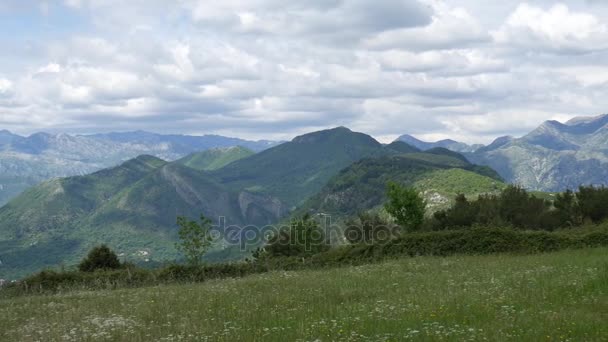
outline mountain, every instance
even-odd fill
[[[243,234],[238,227],[263,227],[281,222],[299,207],[312,208],[308,203],[323,203],[323,210],[337,197],[339,213],[344,216],[354,210],[379,204],[384,196],[385,182],[390,179],[413,183],[434,178],[438,181],[452,180],[452,187],[479,184],[480,189],[488,188],[487,182],[500,183],[484,175],[499,178],[491,169],[471,164],[459,154],[442,148],[433,149],[424,153],[402,142],[384,146],[369,136],[341,127],[297,136],[291,141],[255,154],[241,147],[209,150],[170,163],[153,156],[141,156],[114,167],[86,175],[51,180],[29,189],[0,209],[0,278],[14,277],[59,264],[73,265],[95,244],[106,243],[119,252],[122,258],[136,262],[173,260],[179,256],[174,245],[177,238],[176,216],[195,218],[202,214],[219,224],[217,232],[225,238],[237,238]],[[209,255],[209,259],[237,259],[243,257],[243,246],[221,240]],[[457,168],[466,174],[433,173]],[[424,184],[426,190],[433,189],[432,184]],[[452,193],[441,193],[437,199]],[[314,198],[323,198],[321,202],[314,202]]]
[[[467,158],[475,163],[489,166],[496,170],[507,181],[521,185],[531,190],[548,191],[561,191],[567,189],[576,189],[580,184],[593,185],[608,185],[608,114],[595,117],[576,118],[564,123],[556,121],[547,121],[528,134],[520,138],[500,138],[490,145],[475,152],[466,154]]]
[[[490,193],[502,189],[505,185],[497,174],[491,169],[469,163],[465,158],[451,151],[444,149],[436,149],[433,153],[423,152],[381,156],[376,158],[366,158],[352,164],[330,180],[317,194],[309,199],[299,210],[300,215],[304,213],[330,215],[335,222],[363,211],[375,208],[383,204],[386,200],[385,196],[386,184],[391,181],[413,186],[423,192],[431,211],[447,207],[457,194],[462,193],[472,197],[484,193]]]
[[[151,172],[167,163],[152,156],[141,156],[116,167],[100,171],[89,175],[51,180],[29,189],[0,209],[0,279],[6,274],[19,274],[49,266],[54,266],[67,261],[76,261],[70,257],[81,256],[92,243],[99,243],[91,237],[94,231],[83,231],[80,221],[112,198],[115,194],[137,182]]]
[[[252,150],[239,146],[233,146],[235,147],[215,148],[204,151],[191,154],[177,161],[178,163],[194,169],[207,171],[219,169],[235,161],[256,154]]]
[[[252,154],[241,148],[217,150],[195,155],[173,162],[166,162],[152,156],[142,156],[115,167],[84,176],[69,177],[45,182],[28,190],[0,209],[0,276],[22,274],[60,263],[73,264],[93,245],[103,241],[118,250],[124,258],[136,261],[173,259],[178,256],[173,245],[177,238],[175,220],[177,216],[198,217],[201,213],[217,222],[224,216],[226,224],[239,226],[252,225],[263,226],[278,222],[289,214],[291,209],[314,193],[343,168],[364,157],[392,153],[371,137],[342,128],[307,134],[256,154]],[[219,245],[215,253],[224,258],[239,257],[238,250],[226,251]],[[215,170],[205,171],[200,169],[223,163],[235,155],[243,157]]]
[[[367,135],[353,132],[346,128],[341,127],[333,129],[321,131],[299,136],[288,142],[232,163],[219,170],[211,172],[218,180],[222,184],[233,190],[245,189],[253,193],[267,195],[278,199],[289,208],[294,208],[307,198],[315,193],[325,185],[329,179],[341,170],[354,162],[366,157],[388,153],[379,142]]]
[[[46,180],[53,178],[87,174],[105,168],[115,166],[125,161],[143,154],[153,155],[166,160],[174,160],[190,154],[211,148],[235,146],[239,145],[259,150],[278,144],[270,141],[251,142],[239,139],[216,136],[207,136],[197,137],[193,136],[163,135],[145,132],[121,133],[112,133],[86,136],[78,135],[38,133],[23,137],[4,130],[0,132],[0,205],[4,204],[27,188]]]
[[[402,141],[423,151],[439,147],[448,149],[457,152],[473,152],[480,148],[484,145],[470,145],[460,142],[455,141],[450,139],[442,140],[435,142],[426,142],[418,139],[410,135],[405,135],[399,136],[396,141]]]
[[[279,142],[266,140],[252,141],[215,135],[192,136],[184,135],[165,135],[142,131],[134,131],[132,132],[117,132],[101,134],[95,134],[87,136],[95,139],[109,141],[123,144],[138,145],[142,145],[150,149],[161,151],[167,151],[164,153],[171,153],[176,156],[181,156],[198,151],[214,148],[241,146],[256,152],[269,148],[281,143]],[[170,160],[177,159],[173,157],[165,157]]]

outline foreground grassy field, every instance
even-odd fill
[[[426,340],[600,341],[608,338],[608,249],[600,248],[528,256],[436,257],[410,258],[379,264],[329,270],[269,273],[245,278],[210,281],[203,284],[169,286],[124,290],[70,293],[48,296],[19,297],[0,301],[0,341],[316,341],[377,341]]]

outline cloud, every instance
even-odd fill
[[[429,24],[425,26],[409,28],[398,28],[380,33],[363,41],[363,46],[370,49],[394,49],[396,48],[415,51],[442,49],[464,48],[476,44],[482,43],[490,39],[489,35],[482,27],[478,21],[464,8],[452,8],[441,2],[435,1],[431,3],[434,13]]]
[[[215,26],[241,34],[261,34],[279,36],[290,36],[322,43],[341,44],[353,44],[367,36],[389,30],[427,25],[430,21],[431,10],[427,6],[416,0],[388,0],[373,2],[362,0],[338,1],[313,1],[286,3],[282,1],[272,0],[234,1],[212,2],[201,0],[192,4],[192,18],[198,23],[207,27]]]
[[[608,46],[608,26],[598,18],[589,13],[571,11],[565,4],[557,4],[546,10],[525,3],[518,6],[516,10],[510,15],[504,25],[492,34],[496,42],[511,47],[543,52],[556,53],[575,54],[606,50]]]
[[[472,142],[490,142],[495,135],[520,134],[556,115],[599,114],[608,106],[608,55],[604,33],[608,14],[601,5],[571,0],[560,6],[546,0],[527,5],[511,0],[497,4],[466,0],[377,0],[317,0],[293,2],[274,0],[177,1],[157,0],[89,0],[53,2],[48,16],[61,16],[62,24],[41,26],[39,7],[11,0],[0,4],[0,16],[7,13],[18,21],[36,23],[36,30],[17,32],[11,37],[0,36],[0,43],[8,51],[0,56],[0,126],[25,133],[41,130],[80,132],[138,129],[183,133],[214,133],[245,137],[286,139],[311,130],[343,125],[382,137],[394,137],[408,132],[424,137],[453,137]]]

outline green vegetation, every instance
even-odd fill
[[[504,253],[531,254],[569,249],[577,249],[608,246],[608,224],[553,232],[539,231],[526,231],[509,228],[478,228],[443,231],[400,234],[394,225],[368,227],[370,223],[378,223],[375,219],[363,223],[374,232],[371,240],[355,241],[351,244],[329,248],[325,234],[313,220],[305,218],[300,220],[294,220],[288,230],[280,231],[265,248],[254,251],[252,260],[245,262],[202,265],[170,265],[153,269],[143,269],[128,264],[121,270],[89,272],[67,271],[44,271],[2,288],[1,296],[40,294],[74,290],[99,290],[129,287],[154,286],[179,282],[199,282],[217,278],[234,277],[277,270],[282,271],[358,265],[380,262],[405,256],[432,256],[477,255]],[[388,236],[379,230],[383,227],[389,228]]]
[[[485,170],[480,174],[477,166],[470,164],[465,164],[462,160],[448,156],[420,153],[415,153],[363,159],[342,170],[334,177],[321,190],[302,205],[296,214],[301,215],[305,213],[320,213],[330,215],[334,221],[341,221],[357,215],[362,212],[381,207],[386,201],[386,183],[394,182],[407,186],[413,186],[421,192],[427,202],[430,212],[448,208],[458,193],[464,193],[470,196],[476,196],[480,194],[495,193],[506,186],[500,181],[485,175]]]
[[[179,228],[178,234],[180,241],[176,245],[176,249],[184,254],[187,262],[192,266],[197,266],[201,264],[203,257],[207,252],[212,243],[211,232],[211,221],[207,218],[201,215],[200,223],[183,217],[177,217],[177,224]]]
[[[602,187],[591,187],[581,186],[577,193],[570,191],[556,194],[552,202],[529,193],[525,189],[515,186],[507,186],[499,195],[493,194],[480,195],[476,201],[470,201],[462,194],[458,196],[452,208],[434,213],[434,219],[428,224],[435,230],[445,229],[464,228],[476,225],[493,226],[503,226],[507,225],[522,229],[535,229],[554,230],[560,228],[579,226],[586,222],[600,223],[608,218],[608,210],[605,205],[608,201],[608,188]]]
[[[381,144],[368,135],[353,132],[345,127],[338,128],[316,132],[297,137],[292,141],[261,152],[247,158],[236,161],[219,170],[211,173],[218,178],[220,183],[231,189],[235,190],[256,188],[258,192],[279,199],[288,209],[297,206],[324,186],[330,178],[337,174],[340,170],[363,158],[395,152],[385,150]]]
[[[105,245],[101,245],[92,249],[89,253],[87,257],[80,263],[78,267],[79,271],[84,272],[93,272],[99,270],[119,269],[122,266],[117,256],[110,248]]]
[[[67,293],[58,295],[26,297],[0,301],[0,340],[15,341],[57,340],[172,341],[184,340],[243,341],[326,341],[445,340],[449,341],[486,340],[542,341],[547,340],[595,341],[604,340],[608,334],[606,315],[608,296],[608,264],[605,257],[608,249],[600,248],[527,256],[500,255],[408,258],[370,265],[336,269],[265,273],[241,279],[213,280],[203,284],[187,284],[123,290]]]
[[[258,250],[254,255],[258,258],[287,257],[308,257],[328,250],[330,246],[324,231],[320,228],[317,222],[308,216],[302,217],[304,218],[292,220],[288,229],[281,230],[269,239],[268,243],[262,250]]]
[[[217,170],[233,162],[253,155],[255,152],[240,146],[234,146],[236,147],[216,148],[207,150],[191,154],[177,161],[177,163],[199,170],[206,171]]]
[[[388,200],[385,206],[385,210],[393,217],[399,225],[407,231],[416,231],[421,227],[424,221],[425,211],[427,204],[414,188],[403,187],[398,184],[390,181],[387,186],[387,194]]]
[[[352,132],[344,127],[305,135],[271,149],[232,162],[217,170],[203,171],[190,167],[213,168],[227,161],[234,150],[224,150],[218,155],[211,152],[193,156],[174,163],[167,163],[157,158],[143,156],[125,163],[118,167],[101,171],[92,175],[54,180],[33,188],[0,210],[0,278],[15,279],[45,268],[76,265],[95,244],[106,243],[126,261],[151,265],[181,257],[174,245],[178,239],[175,216],[196,217],[202,213],[215,221],[225,216],[227,225],[266,225],[281,222],[291,214],[302,216],[312,209],[313,213],[332,208],[328,213],[337,218],[347,218],[361,211],[382,206],[386,182],[392,180],[408,186],[425,179],[433,171],[453,169],[455,165],[470,172],[470,177],[484,177],[475,171],[477,167],[443,151],[446,155],[421,153],[401,142],[385,146],[366,135]],[[248,255],[239,249],[216,245],[211,248],[205,259],[209,261],[240,260]],[[322,189],[321,194],[293,214],[291,210]],[[436,199],[434,194],[425,194],[425,199]],[[442,206],[450,205],[442,200],[447,196],[441,195]],[[413,151],[414,158],[404,153]],[[340,189],[340,183],[350,188]],[[324,202],[322,196],[327,196],[328,201]]]

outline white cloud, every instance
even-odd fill
[[[453,8],[446,5],[445,3],[437,1],[432,1],[431,5],[434,11],[430,24],[422,27],[404,28],[399,28],[383,32],[364,40],[363,46],[372,49],[401,49],[417,51],[424,50],[461,48],[486,41],[490,38],[487,33],[476,19],[464,8]]]
[[[12,88],[13,85],[11,81],[7,79],[1,78],[0,79],[0,93],[4,94],[9,92]]]
[[[50,63],[45,66],[40,68],[39,68],[37,72],[40,73],[58,73],[62,70],[60,65],[56,63]]]
[[[212,133],[238,135],[249,138],[285,138],[314,129],[343,125],[387,138],[410,132],[422,137],[453,137],[471,142],[492,140],[495,135],[521,134],[555,115],[599,114],[608,106],[608,51],[602,49],[608,40],[603,37],[608,12],[578,0],[556,5],[547,0],[520,6],[513,0],[498,5],[469,0],[377,0],[317,0],[294,2],[275,0],[176,1],[161,0],[65,0],[63,9],[57,4],[51,5],[46,26],[33,21],[28,32],[17,32],[13,40],[0,36],[0,45],[13,47],[0,57],[0,126],[17,127],[23,132],[49,128],[76,131],[146,129],[187,133]],[[40,15],[38,7],[10,0],[1,4],[0,9]],[[65,17],[65,26],[53,22],[54,14]]]
[[[591,13],[577,12],[571,11],[565,4],[557,4],[547,10],[524,3],[518,6],[516,10],[511,14],[504,25],[497,31],[493,32],[493,36],[497,43],[519,48],[549,52],[562,53],[581,53],[604,50],[608,48],[608,26]]]

